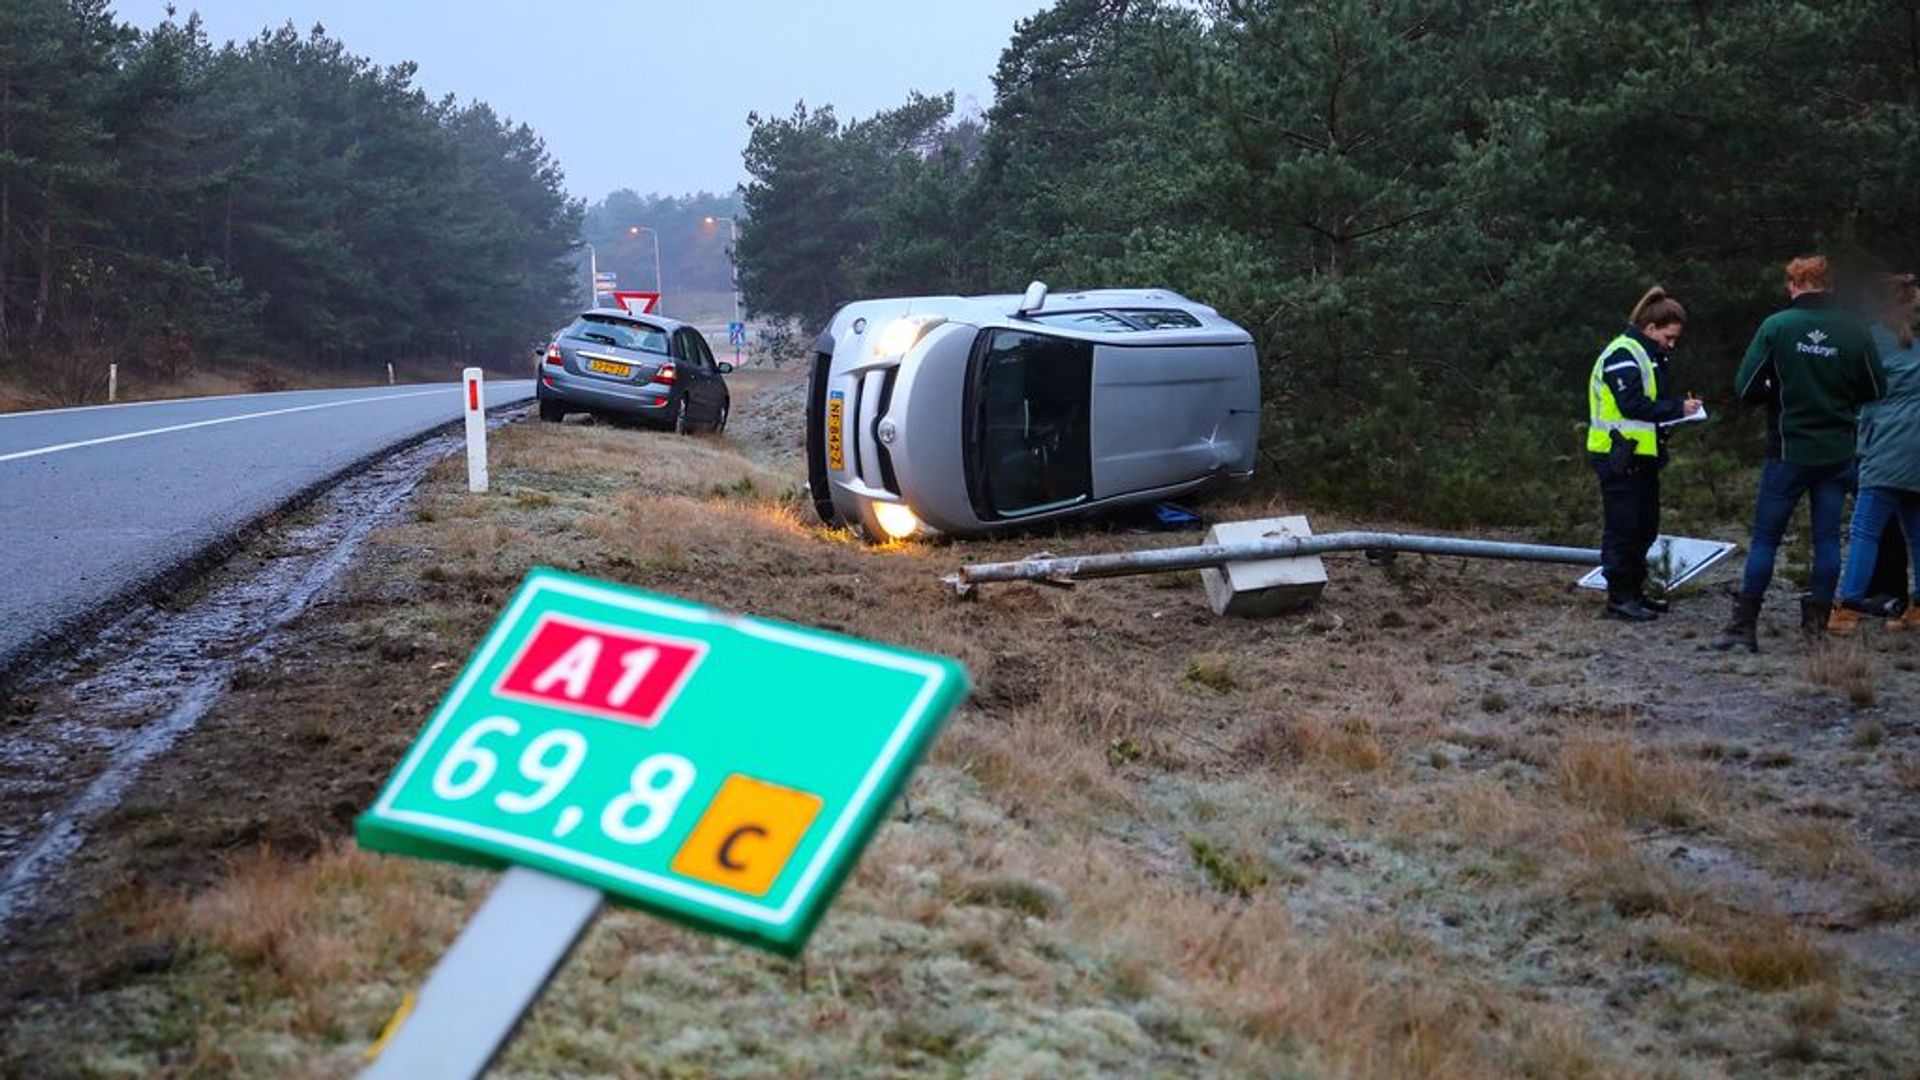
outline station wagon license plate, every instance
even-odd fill
[[[631,365],[598,359],[591,359],[586,366],[589,371],[623,377],[630,377],[634,369]]]
[[[829,394],[827,406],[827,444],[828,462],[831,469],[838,470],[844,468],[843,425],[844,403],[844,392],[834,391]]]

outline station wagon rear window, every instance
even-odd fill
[[[563,333],[563,337],[597,344],[667,355],[669,351],[669,338],[666,332],[651,326],[600,315],[581,315]]]
[[[1120,333],[1177,328],[1198,328],[1202,324],[1190,312],[1174,309],[1103,309],[1089,311],[1038,313],[1030,316],[1032,321],[1051,326],[1093,332]]]

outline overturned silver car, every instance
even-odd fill
[[[1022,296],[888,298],[852,303],[838,312],[818,341],[809,387],[807,430],[809,485],[817,513],[826,523],[856,525],[871,539],[976,534],[1169,498],[1252,474],[1259,426],[1258,362],[1250,334],[1212,309],[1165,290],[1098,290],[1051,295],[1037,282]]]

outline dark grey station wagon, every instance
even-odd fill
[[[717,361],[697,328],[670,318],[611,309],[593,309],[582,313],[553,339],[541,356],[536,387],[540,418],[556,422],[570,412],[585,412],[633,418],[681,433],[699,430],[718,432],[725,427],[731,399],[723,376],[733,370],[731,364]]]

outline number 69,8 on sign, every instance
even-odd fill
[[[606,802],[598,818],[601,831],[617,843],[634,846],[650,842],[665,832],[680,804],[697,779],[694,764],[679,754],[657,753],[641,759],[629,773],[627,789]],[[508,778],[492,799],[493,805],[507,814],[530,814],[549,806],[577,776],[587,757],[587,739],[577,731],[557,727],[532,738],[520,752],[515,762],[516,776]],[[464,801],[487,789],[500,769],[499,755],[481,741],[495,735],[511,740],[521,734],[520,722],[496,714],[477,721],[460,734],[439,763],[432,777],[433,793],[450,802]],[[567,835],[579,824],[583,812],[570,804],[559,815],[552,831],[557,838]],[[532,785],[530,789],[516,790],[520,779]]]

